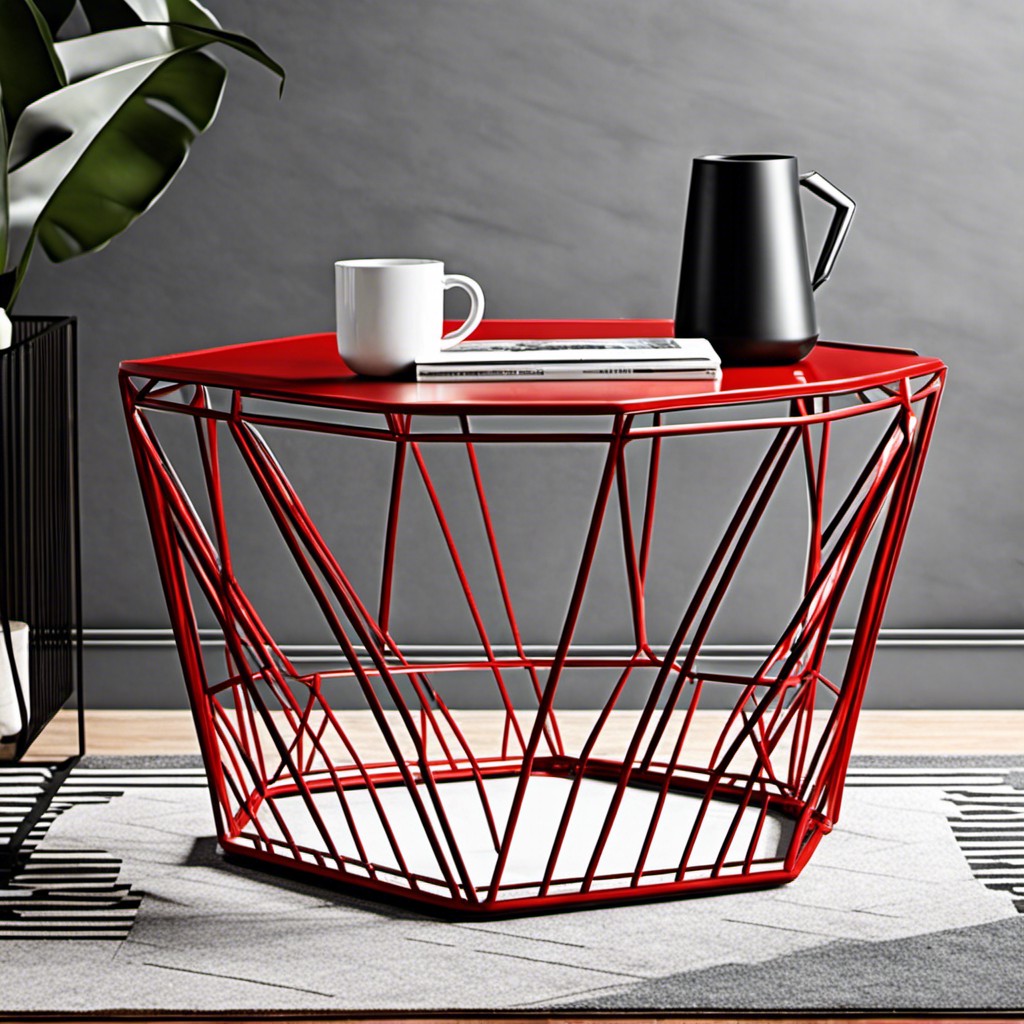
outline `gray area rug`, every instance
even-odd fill
[[[212,837],[212,816],[201,769],[195,759],[88,758],[73,774],[30,839],[29,857],[10,887],[0,888],[0,1012],[497,1010],[508,1011],[755,1011],[1018,1010],[1024,1007],[1024,756],[986,759],[854,759],[839,826],[825,838],[801,877],[788,886],[762,891],[486,922],[446,922],[223,861]],[[0,830],[12,829],[45,768],[0,769]]]

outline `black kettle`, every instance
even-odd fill
[[[815,171],[798,176],[795,156],[757,154],[701,157],[693,160],[674,330],[678,337],[707,337],[726,365],[783,364],[797,362],[809,353],[819,338],[812,292],[827,280],[853,217],[855,202]],[[812,278],[809,270],[799,185],[836,207],[835,212]]]

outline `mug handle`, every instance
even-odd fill
[[[483,317],[484,309],[484,296],[481,286],[473,279],[464,275],[450,274],[444,276],[443,285],[445,290],[455,287],[462,287],[470,296],[470,310],[466,320],[459,328],[448,334],[443,336],[441,340],[451,346],[461,342],[478,327]]]
[[[836,211],[831,222],[812,280],[812,290],[815,290],[829,278],[836,258],[848,232],[856,206],[854,201],[820,174],[813,171],[800,176],[799,183],[813,194],[831,204]]]

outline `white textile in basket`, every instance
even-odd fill
[[[22,721],[6,642],[0,627],[0,738],[17,735],[22,730]],[[9,625],[19,682],[24,696],[26,715],[30,715],[30,703],[28,682],[29,672],[29,627],[25,623],[11,621]]]

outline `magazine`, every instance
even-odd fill
[[[437,381],[523,379],[559,379],[630,378],[716,380],[721,376],[720,359],[705,338],[651,338],[551,339],[520,339],[462,342],[417,365],[417,379]]]

